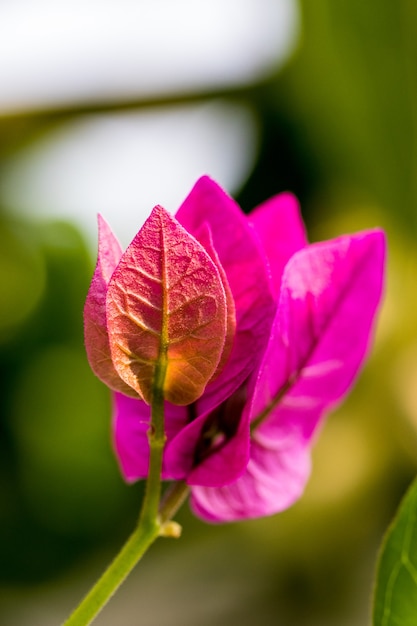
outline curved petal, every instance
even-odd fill
[[[216,489],[193,487],[193,508],[198,515],[212,521],[225,521],[265,515],[277,512],[288,506],[300,496],[309,474],[309,447],[311,438],[324,412],[335,405],[351,386],[368,350],[374,320],[380,300],[383,286],[385,247],[384,234],[380,231],[370,231],[311,246],[295,254],[284,269],[280,301],[269,344],[257,377],[253,394],[250,398],[250,415],[253,430],[249,464],[246,471],[235,483]]]
[[[253,518],[275,514],[289,507],[301,494],[308,479],[310,471],[310,462],[308,450],[300,442],[297,438],[278,441],[265,439],[254,440],[251,445],[251,458],[243,475],[233,483],[219,488],[199,487],[192,487],[191,506],[195,514],[207,521],[214,522],[222,522]]]
[[[278,195],[261,204],[249,214],[248,219],[253,226],[262,243],[271,267],[272,279],[276,296],[278,296],[284,267],[294,253],[308,245],[304,224],[302,220],[298,200],[293,194],[286,192]]]
[[[176,214],[178,221],[192,234],[198,238],[200,228],[204,222],[208,223],[211,231],[215,250],[224,269],[233,295],[236,311],[236,336],[230,357],[222,373],[208,385],[202,397],[198,402],[198,413],[202,414],[210,411],[233,393],[245,380],[256,365],[256,358],[261,355],[266,346],[275,309],[269,265],[258,237],[237,204],[213,181],[207,177],[202,177],[198,181]]]
[[[139,479],[147,477],[149,468],[149,446],[147,434],[149,428],[151,412],[150,406],[141,400],[131,398],[119,393],[115,393],[113,403],[113,445],[123,477],[128,482],[133,482]],[[165,402],[165,428],[168,442],[183,428],[187,421],[187,413],[185,407],[178,406]],[[162,479],[170,479],[174,477],[167,467],[164,458],[162,474]]]
[[[98,215],[99,239],[97,264],[87,296],[84,309],[84,334],[86,351],[90,366],[98,378],[112,389],[137,398],[136,392],[125,383],[119,376],[112,362],[107,325],[106,302],[107,287],[113,273],[119,262],[122,255],[122,250],[110,227],[101,215]]]
[[[372,328],[382,293],[384,272],[385,240],[382,231],[369,231],[350,236],[345,236],[331,241],[313,245],[295,254],[285,268],[278,311],[258,379],[252,407],[252,421],[266,410],[270,413],[263,421],[263,428],[272,428],[274,424],[295,424],[308,440],[311,436],[324,409],[337,403],[351,386],[366,355],[372,334]]]
[[[205,222],[200,230],[197,238],[203,246],[218,269],[225,293],[227,311],[225,340],[222,354],[215,373],[212,378],[213,380],[220,374],[229,358],[235,338],[236,328],[236,313],[234,299],[225,273],[213,244],[211,232],[209,225]]]
[[[236,423],[230,423],[235,414],[228,413],[229,423],[223,423],[216,414],[199,416],[180,431],[167,447],[166,454],[166,463],[172,476],[176,479],[186,479],[187,484],[215,487],[222,486],[236,480],[245,470],[249,457],[249,415],[247,411],[241,415],[241,410],[237,410]],[[229,410],[226,405],[225,411]]]
[[[133,482],[138,479],[147,477],[149,466],[149,447],[147,433],[150,423],[150,406],[138,399],[133,399],[121,394],[115,393],[113,403],[113,446],[124,479],[128,482]]]

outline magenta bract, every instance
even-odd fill
[[[271,514],[290,506],[302,493],[310,471],[310,450],[312,438],[325,413],[339,402],[351,386],[368,351],[372,329],[383,287],[385,238],[381,230],[368,231],[309,246],[296,199],[288,193],[278,195],[245,216],[233,200],[214,182],[205,176],[198,181],[173,219],[163,214],[164,232],[173,229],[195,250],[195,268],[202,264],[211,280],[196,279],[199,274],[188,272],[183,296],[195,291],[197,306],[190,306],[189,315],[178,319],[179,337],[172,335],[172,345],[180,345],[173,359],[173,376],[168,380],[165,408],[166,445],[162,478],[184,480],[191,486],[193,511],[208,521],[228,521]],[[126,481],[147,477],[149,456],[147,436],[150,420],[150,408],[139,396],[150,402],[152,367],[139,369],[131,354],[154,364],[157,344],[149,351],[149,337],[143,337],[141,323],[158,332],[157,312],[162,302],[143,283],[143,275],[154,275],[162,251],[153,245],[147,250],[146,224],[123,256],[108,227],[101,224],[98,263],[85,308],[86,347],[93,370],[115,392],[113,428],[115,450]],[[209,363],[192,374],[188,363],[207,358]],[[175,255],[168,259],[175,283],[179,260]],[[153,306],[144,305],[150,318],[137,323],[144,299]],[[213,297],[217,301],[216,315],[207,304]],[[117,298],[113,294],[116,285],[122,288]],[[190,344],[198,326],[198,340]],[[173,379],[175,394],[169,387]]]
[[[98,220],[99,230],[99,241],[98,260],[86,301],[84,311],[84,330],[86,350],[90,365],[97,376],[112,389],[137,398],[137,393],[123,382],[116,371],[111,357],[110,342],[107,329],[106,298],[108,285],[114,270],[119,262],[122,255],[121,247],[103,218],[99,216]]]
[[[284,268],[278,305],[268,345],[261,364],[254,375],[255,384],[245,406],[252,426],[250,460],[243,475],[233,483],[216,489],[200,486],[193,488],[192,505],[196,513],[209,520],[233,520],[276,513],[292,504],[301,494],[309,475],[311,439],[326,410],[335,406],[351,386],[368,349],[374,316],[381,295],[385,245],[383,234],[379,231],[370,231],[307,247],[294,255]]]

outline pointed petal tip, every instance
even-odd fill
[[[148,218],[146,219],[149,219],[152,214],[165,214],[170,215],[169,213],[162,205],[158,204],[156,206],[155,204]]]
[[[370,240],[374,241],[377,246],[383,251],[386,252],[387,244],[387,237],[385,231],[381,228],[376,228],[369,231],[368,230],[369,235],[368,235]]]
[[[381,250],[383,250],[386,248],[387,240],[385,231],[382,228],[376,227],[373,228],[362,230],[355,233],[351,234],[342,235],[334,239],[329,240],[329,242],[336,242],[340,240],[344,240],[349,239],[351,240],[362,241],[364,245],[371,246],[375,246]]]
[[[202,174],[197,180],[195,184],[196,185],[203,184],[207,184],[212,185],[219,186],[217,182],[209,175],[207,174]]]
[[[372,258],[375,269],[380,269],[381,273],[381,278],[383,278],[385,273],[385,265],[387,250],[387,239],[385,231],[381,228],[370,229],[362,231],[351,236],[351,240],[354,241],[360,242],[364,251]]]
[[[116,239],[116,238],[108,222],[101,213],[97,213],[97,222],[98,226],[99,242],[103,237],[108,235]]]
[[[107,220],[104,217],[99,211],[97,214],[97,222],[99,227],[103,224],[107,224]]]
[[[225,195],[229,197],[229,195],[221,185],[215,180],[211,176],[204,174],[198,178],[193,187],[191,191],[197,190],[206,191],[213,191],[220,192]]]
[[[285,202],[289,204],[293,208],[300,210],[300,203],[297,196],[292,192],[288,190],[286,190],[277,194],[270,199],[273,200],[280,201],[283,203]]]

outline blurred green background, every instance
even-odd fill
[[[151,177],[162,192],[152,203],[181,200],[199,174],[210,173],[224,183],[246,211],[275,193],[289,188],[298,195],[312,241],[378,225],[385,228],[389,239],[388,276],[385,299],[370,360],[350,397],[327,421],[313,451],[313,474],[304,498],[290,510],[270,518],[222,526],[205,525],[191,516],[186,505],[177,517],[185,529],[180,541],[159,541],[96,622],[101,625],[194,626],[218,625],[353,626],[369,623],[369,598],[377,549],[384,530],[417,467],[417,6],[409,0],[270,1],[233,3],[233,11],[213,16],[205,52],[213,67],[200,73],[198,63],[187,81],[158,69],[158,54],[171,58],[170,44],[153,25],[144,62],[153,77],[160,71],[160,87],[149,86],[135,66],[121,89],[119,68],[100,64],[93,46],[76,56],[77,40],[74,34],[71,70],[45,76],[53,87],[72,78],[71,89],[56,97],[36,92],[43,64],[34,69],[33,101],[1,78],[1,71],[24,84],[21,67],[30,66],[30,34],[41,22],[30,22],[27,10],[42,12],[48,2],[15,3],[21,13],[11,37],[29,50],[23,65],[15,67],[18,47],[0,48],[0,82],[7,87],[0,94],[0,365],[1,369],[0,446],[0,623],[9,626],[52,626],[63,621],[134,527],[143,485],[125,486],[110,448],[110,394],[89,370],[83,347],[82,308],[94,266],[94,214],[98,208],[119,213],[122,203],[134,232],[152,206],[142,192]],[[100,185],[66,204],[72,189],[91,179],[107,184],[102,170],[97,171],[91,143],[97,134],[78,133],[101,121],[116,120],[108,164],[121,192],[105,194],[102,208],[94,199],[103,195]],[[251,45],[245,72],[214,53],[246,18],[255,41],[267,38],[252,20],[264,12],[272,49],[266,54]],[[168,27],[197,33],[205,24],[205,2],[197,10],[182,0],[170,1],[176,12]],[[213,102],[228,114],[198,137],[198,147],[186,135],[187,126],[194,132],[194,107],[209,112]],[[145,155],[137,158],[133,181],[119,176],[124,142],[143,144]],[[168,118],[160,123],[168,154],[149,152],[147,134],[154,111]],[[59,162],[58,143],[77,140],[73,163],[83,163],[78,180],[64,158],[62,170],[38,166]],[[85,5],[74,3],[70,12],[93,33],[100,30],[101,5],[90,3],[98,19],[86,22]],[[85,92],[85,67],[115,83],[113,89]],[[49,55],[60,45],[51,8]],[[6,35],[8,2],[0,7],[0,39]],[[227,53],[247,58],[246,42],[242,38]],[[174,154],[185,147],[189,151],[179,172]],[[268,62],[247,70],[255,54],[268,56]],[[137,1],[139,38],[143,35],[139,17],[149,4]],[[123,128],[122,118],[139,120],[136,129]],[[169,129],[178,122],[178,132],[168,145]],[[185,106],[185,119],[168,116]],[[115,15],[127,8],[128,0],[115,8]],[[194,172],[192,167],[211,167],[216,170]],[[110,48],[120,45],[107,33]],[[161,16],[169,5],[159,0]],[[146,172],[140,165],[149,156]]]

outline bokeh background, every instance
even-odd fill
[[[139,508],[143,485],[124,485],[110,447],[110,394],[89,370],[83,348],[82,309],[95,261],[96,213],[100,210],[126,245],[157,202],[174,212],[200,174],[209,173],[236,197],[246,212],[276,192],[289,189],[298,195],[312,241],[377,225],[385,228],[389,239],[388,279],[372,355],[350,398],[328,419],[314,448],[313,474],[303,499],[279,516],[223,526],[207,526],[191,516],[186,505],[177,517],[184,527],[182,540],[157,542],[96,622],[100,625],[217,626],[356,626],[369,623],[369,598],[377,549],[384,530],[417,466],[417,5],[410,0],[314,0],[71,0],[0,0],[0,350],[1,385],[0,420],[0,623],[6,626],[53,626],[63,621],[132,530]]]

